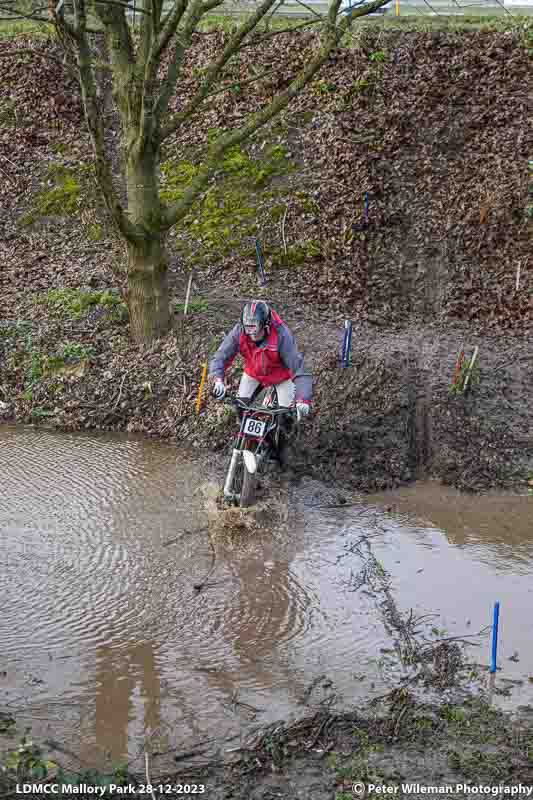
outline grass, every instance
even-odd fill
[[[192,296],[189,300],[187,312],[188,314],[195,313],[201,313],[207,310],[209,305],[208,301],[204,298]],[[175,308],[178,313],[183,313],[185,308],[185,303],[176,303]]]
[[[66,316],[76,319],[81,318],[90,308],[98,305],[104,307],[120,316],[124,310],[125,306],[119,295],[109,291],[87,291],[80,289],[63,288],[51,290],[44,294],[37,297],[35,303],[44,305],[53,313],[60,316]]]
[[[472,30],[505,30],[526,24],[531,24],[533,11],[526,6],[515,9],[512,13],[502,7],[494,6],[488,8],[478,7],[478,11],[470,7],[467,14],[460,16],[445,14],[425,14],[422,8],[400,3],[400,16],[396,17],[392,8],[388,14],[362,18],[355,22],[350,35],[355,37],[357,28],[370,26],[385,29],[397,29],[426,31],[439,30],[461,31]],[[40,38],[55,36],[53,26],[49,23],[35,22],[28,20],[0,20],[0,38],[13,38],[20,35],[30,35]],[[209,14],[202,19],[198,29],[202,31],[221,29],[229,32],[245,20],[247,15],[229,12],[225,14]],[[268,27],[271,31],[297,28],[310,21],[310,16],[289,13],[288,15],[279,15],[259,24],[256,30],[261,31]],[[323,12],[328,7],[324,1],[323,8],[317,9]],[[314,25],[308,25],[309,30],[313,30]]]
[[[26,20],[18,20],[12,21],[4,20],[0,20],[0,39],[11,39],[23,35],[30,35],[36,38],[47,38],[55,35],[53,27],[50,23],[43,23]]]

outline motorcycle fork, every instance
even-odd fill
[[[243,440],[242,435],[246,417],[246,413],[241,414],[239,434],[237,439],[238,443],[237,447],[233,446],[232,455],[225,482],[223,492],[225,497],[229,499],[234,499],[235,494],[232,490],[233,481],[238,462],[242,459]]]

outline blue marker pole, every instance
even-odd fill
[[[492,653],[490,673],[495,673],[497,669],[497,652],[498,636],[499,614],[499,610],[500,604],[498,600],[494,606],[493,618],[492,635]]]
[[[343,336],[341,351],[341,366],[344,367],[346,349],[347,335],[347,321],[345,321],[345,325],[344,329]]]
[[[369,193],[365,191],[364,196],[364,220],[365,224],[368,224],[369,201]]]
[[[261,247],[258,239],[255,240],[256,255],[260,284],[263,285],[266,283],[266,277],[264,267],[264,262]]]
[[[343,348],[343,367],[346,368],[349,366],[350,360],[351,340],[352,334],[352,322],[347,320],[345,322],[345,330]]]

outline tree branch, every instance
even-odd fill
[[[124,0],[93,0],[95,4],[111,5],[115,5],[123,8],[126,10],[131,10],[130,4]],[[152,12],[148,10],[141,7],[136,9],[136,13],[140,13],[141,15],[145,15],[149,16]]]
[[[153,47],[150,56],[150,61],[157,64],[166,49],[171,38],[176,31],[179,24],[186,10],[188,0],[175,0],[174,6],[165,19],[163,23],[162,29],[157,41]]]
[[[366,15],[383,6],[388,0],[375,0],[355,9],[337,24],[338,11],[342,0],[332,0],[327,14],[322,46],[316,56],[291,83],[287,89],[275,98],[267,107],[256,113],[251,115],[249,119],[241,128],[223,135],[213,143],[210,154],[185,192],[181,200],[165,209],[162,226],[165,231],[174,225],[187,214],[197,197],[207,185],[212,174],[220,165],[224,154],[228,149],[245,140],[279,113],[310,81],[328,59],[332,50],[336,47],[353,19]]]
[[[256,10],[237,30],[230,39],[217,60],[210,66],[199,90],[184,110],[174,117],[161,131],[161,142],[176,131],[181,124],[197,109],[208,95],[213,84],[219,79],[222,69],[233,56],[237,53],[242,42],[278,0],[264,0]],[[159,112],[163,111],[162,107]]]
[[[257,75],[252,78],[243,81],[239,80],[234,80],[228,83],[216,90],[207,95],[207,100],[217,95],[229,90],[237,84],[241,87],[245,86],[269,76],[273,74],[274,70],[270,69],[264,71]]]
[[[166,78],[163,82],[158,99],[154,102],[153,111],[154,125],[159,134],[161,123],[161,118],[164,111],[167,107],[175,87],[180,68],[183,62],[186,50],[191,43],[193,34],[203,14],[201,0],[192,0],[184,16],[183,26],[179,37],[175,37],[176,44],[173,57],[170,61]],[[157,68],[157,61],[151,63],[151,71]],[[157,53],[159,49],[159,44],[154,52]],[[159,135],[159,143],[162,141]]]
[[[317,18],[321,20],[325,19],[324,18],[324,15],[318,12],[318,11],[301,0],[296,0],[296,3],[301,6],[307,11]]]
[[[91,60],[91,53],[85,29],[86,18],[85,5],[85,0],[75,0],[75,28],[78,38],[78,66],[82,98],[92,143],[96,159],[96,174],[108,209],[122,234],[130,240],[135,238],[136,230],[127,218],[118,199],[113,184],[111,167],[105,151],[105,142],[103,122],[97,95]]]
[[[129,26],[126,19],[124,7],[103,5],[102,9],[95,6],[97,10],[97,16],[104,27],[112,66],[117,72],[116,78],[120,76],[127,82],[132,76],[132,66],[135,62],[134,48]]]
[[[139,147],[142,151],[152,138],[157,125],[157,120],[154,116],[154,95],[157,76],[158,61],[152,62],[152,52],[154,44],[157,40],[160,32],[161,17],[163,6],[162,0],[144,0],[150,3],[152,11],[151,19],[145,20],[141,27],[141,45],[138,56],[138,64],[136,68],[137,79],[142,87],[142,94],[139,127],[140,132]]]
[[[151,9],[150,16],[145,15],[141,17],[140,34],[140,44],[138,54],[138,63],[143,65],[143,70],[148,59],[153,40],[157,35],[156,30],[160,21],[157,19],[158,13],[158,5],[156,0],[142,0],[141,5],[139,10],[145,11],[144,7],[144,3],[150,3]]]
[[[248,42],[243,43],[239,49],[239,53],[245,49],[260,44],[268,39],[281,34],[290,33],[319,23],[324,21],[324,16],[319,16],[318,18],[314,18],[301,23],[295,26],[288,28],[279,29],[265,33],[265,34],[257,37]]]

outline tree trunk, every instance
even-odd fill
[[[163,234],[155,234],[134,244],[128,241],[128,304],[130,319],[130,332],[134,341],[147,343],[165,335],[170,327],[170,318],[168,280],[168,261]]]
[[[163,336],[169,331],[171,319],[169,305],[168,276],[168,259],[166,251],[166,233],[161,230],[161,208],[159,194],[157,162],[158,158],[157,153],[146,151],[142,154],[130,155],[127,166],[128,216],[139,232],[134,241],[127,241],[128,255],[128,305],[130,317],[130,332],[134,341],[147,343]]]

